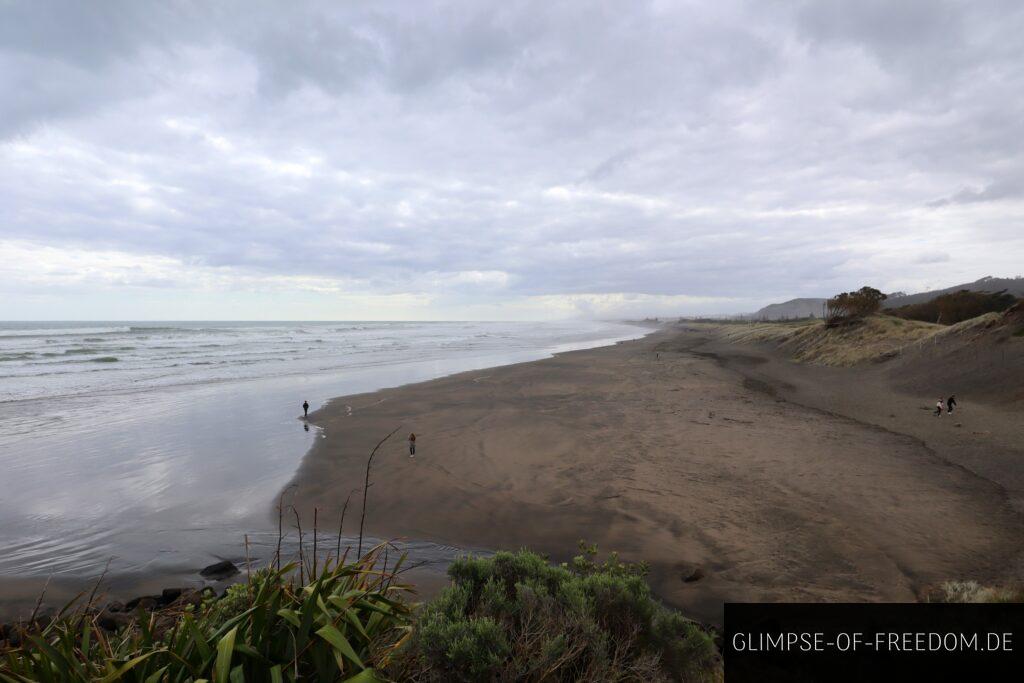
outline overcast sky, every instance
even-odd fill
[[[449,318],[520,319],[744,311],[791,297],[827,295],[863,285],[912,291],[1024,272],[1024,2],[914,0],[515,2],[189,2],[0,0],[0,319],[346,319]]]

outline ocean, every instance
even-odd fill
[[[470,370],[544,358],[556,352],[603,345],[644,335],[642,328],[610,322],[581,321],[553,323],[464,322],[108,322],[0,322],[0,552],[0,576],[93,577],[106,569],[109,576],[153,573],[185,579],[213,561],[243,557],[246,536],[255,560],[265,559],[276,538],[274,504],[318,434],[300,420],[303,399],[314,409],[332,397],[365,392]],[[454,550],[413,542],[409,547],[428,561],[443,562]]]

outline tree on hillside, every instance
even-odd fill
[[[860,319],[880,311],[882,302],[888,297],[879,290],[865,285],[861,289],[851,292],[845,292],[833,297],[827,301],[827,319],[829,323],[835,323]]]

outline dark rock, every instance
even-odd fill
[[[188,589],[181,592],[173,604],[179,606],[191,605],[197,608],[200,607],[205,596],[208,591],[211,596],[215,593],[211,590],[207,589],[200,590]]]
[[[123,602],[117,601],[112,601],[106,606],[105,611],[110,612],[122,612],[127,611]]]
[[[21,646],[23,630],[12,624],[2,626],[5,630],[0,638],[0,641],[6,641],[11,648]]]
[[[160,599],[160,604],[163,606],[169,605],[177,600],[183,594],[183,589],[179,588],[168,588],[163,590]]]
[[[702,569],[698,567],[688,574],[683,576],[683,583],[693,583],[699,581],[704,578],[705,574]]]
[[[140,608],[144,610],[151,611],[159,606],[160,598],[159,596],[142,596],[131,600],[125,604],[125,611],[135,611]]]
[[[97,625],[109,632],[114,632],[130,623],[132,619],[129,614],[122,612],[111,612],[108,610],[103,610],[95,619]]]
[[[226,579],[239,573],[239,569],[230,561],[226,560],[210,565],[200,571],[200,575],[207,579],[216,580]]]

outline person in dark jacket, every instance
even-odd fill
[[[304,401],[302,405],[304,412],[304,417],[308,417],[309,404],[308,401]]]
[[[946,402],[947,408],[947,412],[951,414],[953,412],[954,408],[957,404],[955,397],[955,395],[950,395]]]

